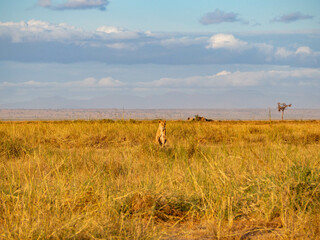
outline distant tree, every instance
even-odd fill
[[[281,110],[282,114],[282,119],[283,121],[284,111],[287,107],[291,107],[293,105],[291,104],[290,104],[286,105],[288,104],[278,102],[277,105],[278,103],[278,111],[280,112]]]

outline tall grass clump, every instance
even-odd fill
[[[131,119],[127,121],[100,120],[94,121],[44,121],[22,122],[0,122],[0,238],[7,239],[225,239],[316,239],[320,234],[320,141],[320,121],[223,121],[201,122],[167,121],[168,145],[164,148],[159,147],[154,140],[159,121],[140,121]]]

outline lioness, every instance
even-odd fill
[[[160,146],[164,147],[167,141],[166,136],[166,121],[159,120],[159,125],[156,135],[156,142],[160,144]]]

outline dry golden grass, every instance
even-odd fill
[[[272,239],[316,239],[320,233],[320,121],[227,121],[199,122],[167,121],[168,146],[162,149],[153,142],[159,121],[121,121],[103,120],[98,121],[66,121],[0,122],[0,239]]]

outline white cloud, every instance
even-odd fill
[[[153,31],[148,30],[143,33],[147,36],[150,37],[152,37],[157,35],[152,32]]]
[[[223,76],[231,74],[230,72],[224,70],[222,71],[217,73],[216,76]]]
[[[233,35],[229,34],[214,34],[209,40],[209,45],[207,45],[207,48],[212,48],[216,49],[220,48],[231,49],[235,49],[240,50],[247,47],[248,43],[235,38]]]
[[[280,71],[278,70],[268,71],[270,76],[279,79],[288,79],[292,78],[293,79],[297,79],[301,78],[302,80],[304,79],[315,80],[320,81],[319,77],[320,75],[320,69],[304,68],[300,68],[302,69],[298,69],[287,71]]]
[[[250,73],[236,72],[232,73],[224,70],[213,75],[201,76],[194,76],[183,78],[163,78],[147,83],[140,83],[141,87],[148,87],[177,88],[181,88],[179,87],[185,88],[194,87],[203,88],[212,87],[235,86],[250,86],[257,85],[257,80],[253,78],[247,78]]]
[[[106,44],[105,46],[107,46],[109,48],[121,50],[125,49],[128,50],[134,50],[137,48],[133,45],[132,45],[124,43],[119,42],[119,43]],[[100,46],[99,44],[98,46]]]
[[[163,46],[168,47],[185,46],[193,45],[198,44],[203,44],[209,39],[206,37],[198,37],[194,38],[190,37],[181,37],[177,38],[173,37],[174,38],[169,38],[161,40],[160,43]]]
[[[26,81],[24,84],[28,86],[39,86],[42,84],[39,82],[37,82],[33,80],[29,80],[31,81]]]
[[[119,87],[125,85],[125,84],[118,80],[116,80],[110,77],[105,77],[107,78],[103,78],[99,80],[98,84],[99,86],[110,87]]]
[[[271,45],[266,43],[251,43],[243,41],[234,37],[233,35],[229,34],[215,34],[208,40],[209,44],[205,47],[207,48],[216,49],[227,49],[236,51],[241,52],[245,50],[254,49],[258,56],[258,53],[264,55],[267,62],[270,62],[274,53],[274,46]]]
[[[100,26],[102,27],[98,27],[96,30],[96,31],[101,32],[108,33],[106,34],[115,33],[119,33],[123,31],[117,27],[113,26]]]
[[[294,52],[290,51],[283,47],[280,47],[280,49],[279,47],[275,53],[275,55],[281,58],[286,58],[294,54]]]
[[[57,83],[55,82],[42,82],[31,80],[30,81],[20,82],[13,83],[11,82],[4,82],[0,83],[0,87],[4,88],[5,87],[53,87],[57,85]]]
[[[313,52],[309,47],[305,46],[300,46],[302,47],[298,47],[295,51],[289,50],[283,47],[278,48],[275,54],[275,56],[279,57],[280,58],[284,58],[282,59],[288,58],[294,56],[312,55],[317,56],[318,54],[318,52]]]
[[[99,80],[96,79],[92,77],[90,77],[80,81],[74,81],[60,84],[63,85],[64,85],[76,87],[117,87],[124,86],[125,84],[118,80],[113,79],[112,77],[108,77],[102,78]]]
[[[88,32],[65,23],[54,24],[42,21],[32,19],[26,22],[23,21],[19,22],[0,22],[0,37],[6,37],[10,38],[12,42],[51,42],[55,41],[62,42],[71,42],[81,44],[92,44],[92,40],[94,40],[93,43],[99,46],[103,45],[105,41],[118,39],[119,40],[135,39],[139,38],[142,33],[125,30],[125,29],[112,26],[102,26],[97,28],[95,32]]]
[[[57,24],[53,24],[46,22],[32,19],[26,22],[23,21],[19,22],[0,22],[0,37],[10,37],[13,42],[25,42],[58,41],[73,40],[75,39],[82,40],[91,36],[91,34],[85,32],[80,29],[73,26],[68,25],[64,23]]]
[[[267,54],[273,54],[274,50],[274,46],[266,43],[252,43],[254,44],[250,44],[261,52]]]
[[[307,54],[308,55],[312,53],[312,51],[309,47],[305,46],[301,46],[303,47],[299,47],[296,51],[295,53],[298,54]]]
[[[97,81],[95,78],[90,77],[88,78],[87,78],[81,81],[77,82],[70,82],[70,85],[79,86],[90,87],[91,85],[91,87],[96,85]]]
[[[117,27],[113,26],[101,26],[96,29],[96,32],[102,36],[103,37],[114,39],[134,39],[139,38],[139,33],[137,32],[129,31],[122,28]]]

